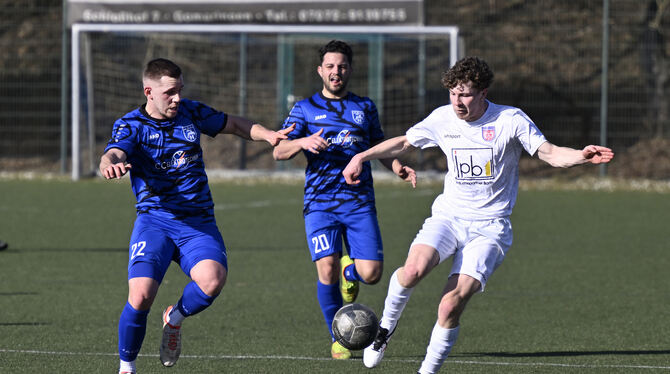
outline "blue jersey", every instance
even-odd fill
[[[295,123],[296,128],[287,135],[291,139],[309,136],[323,128],[324,132],[320,135],[327,141],[329,147],[318,154],[303,151],[307,159],[304,194],[304,215],[314,211],[322,211],[340,213],[375,211],[373,183],[370,162],[364,162],[359,184],[354,186],[346,183],[342,172],[354,155],[369,148],[384,137],[379,121],[375,104],[367,97],[360,97],[352,93],[341,99],[327,99],[319,92],[311,97],[296,103],[284,123],[285,128]]]
[[[130,112],[116,121],[113,127],[112,136],[105,149],[118,148],[127,153],[127,162],[131,164],[130,174],[132,189],[136,196],[137,202],[136,206],[138,215],[147,213],[160,215],[161,217],[183,219],[191,217],[214,220],[213,204],[204,165],[200,143],[201,133],[214,137],[226,126],[227,115],[196,101],[181,99],[178,113],[173,119],[161,120],[150,117],[143,106]]]

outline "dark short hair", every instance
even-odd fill
[[[442,78],[441,81],[443,86],[448,89],[451,89],[460,84],[471,82],[473,87],[480,90],[488,88],[492,84],[494,76],[492,71],[484,60],[477,57],[466,57],[456,62],[454,66],[442,74]]]
[[[167,59],[162,58],[158,58],[148,62],[143,73],[143,77],[146,78],[157,80],[164,76],[167,76],[173,78],[179,78],[182,74],[181,69],[178,65],[171,61]]]
[[[343,54],[347,57],[349,64],[353,64],[353,52],[350,46],[346,43],[342,41],[338,40],[332,40],[319,49],[320,63],[323,63],[324,57],[325,54],[330,52],[335,53],[339,53]]]

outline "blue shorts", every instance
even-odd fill
[[[204,223],[197,219],[191,221],[162,218],[149,214],[140,214],[136,219],[131,237],[129,249],[128,279],[139,277],[150,277],[160,283],[172,261],[178,262],[185,275],[190,276],[190,271],[198,262],[208,259],[220,262],[227,270],[227,258],[225,244],[214,220]]]
[[[312,261],[337,253],[342,254],[342,245],[343,241],[347,248],[349,256],[353,259],[359,259],[383,261],[383,247],[377,217],[375,212],[339,214],[319,211],[312,211],[305,216],[305,227],[308,246],[311,254]]]

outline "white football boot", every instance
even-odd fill
[[[162,320],[163,318],[163,331],[160,349],[160,359],[162,364],[167,367],[173,366],[178,360],[181,350],[181,335],[180,330],[181,326],[174,326],[168,323],[168,317],[170,312],[174,307],[173,305],[169,305],[163,313]]]
[[[363,362],[365,366],[369,368],[373,368],[379,365],[383,358],[388,342],[395,331],[397,327],[390,332],[386,329],[380,326],[376,337],[374,341],[371,345],[364,349],[363,356]]]

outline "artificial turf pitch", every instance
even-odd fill
[[[666,237],[670,215],[669,193],[541,190],[521,190],[513,216],[514,244],[503,264],[491,278],[484,293],[473,296],[462,319],[459,341],[440,372],[475,373],[629,373],[670,372],[670,336],[667,332],[670,313],[670,242]],[[182,356],[174,368],[163,368],[158,359],[161,309],[177,300],[187,279],[175,263],[170,267],[151,312],[145,341],[138,362],[138,373],[413,373],[419,368],[436,316],[437,305],[450,265],[439,266],[415,290],[380,366],[372,371],[362,365],[360,352],[346,362],[329,360],[329,340],[316,299],[316,273],[307,253],[302,218],[302,183],[239,183],[211,182],[218,223],[229,253],[229,276],[223,292],[212,307],[184,322]],[[133,199],[128,182],[2,179],[0,185],[0,239],[10,242],[10,249],[0,253],[0,373],[117,373],[117,322],[126,298],[127,247],[134,214]],[[380,313],[390,275],[404,260],[408,246],[430,210],[432,201],[442,188],[438,185],[419,186],[415,191],[403,184],[377,184],[378,212],[386,256],[384,276],[378,285],[363,286],[358,300]]]

